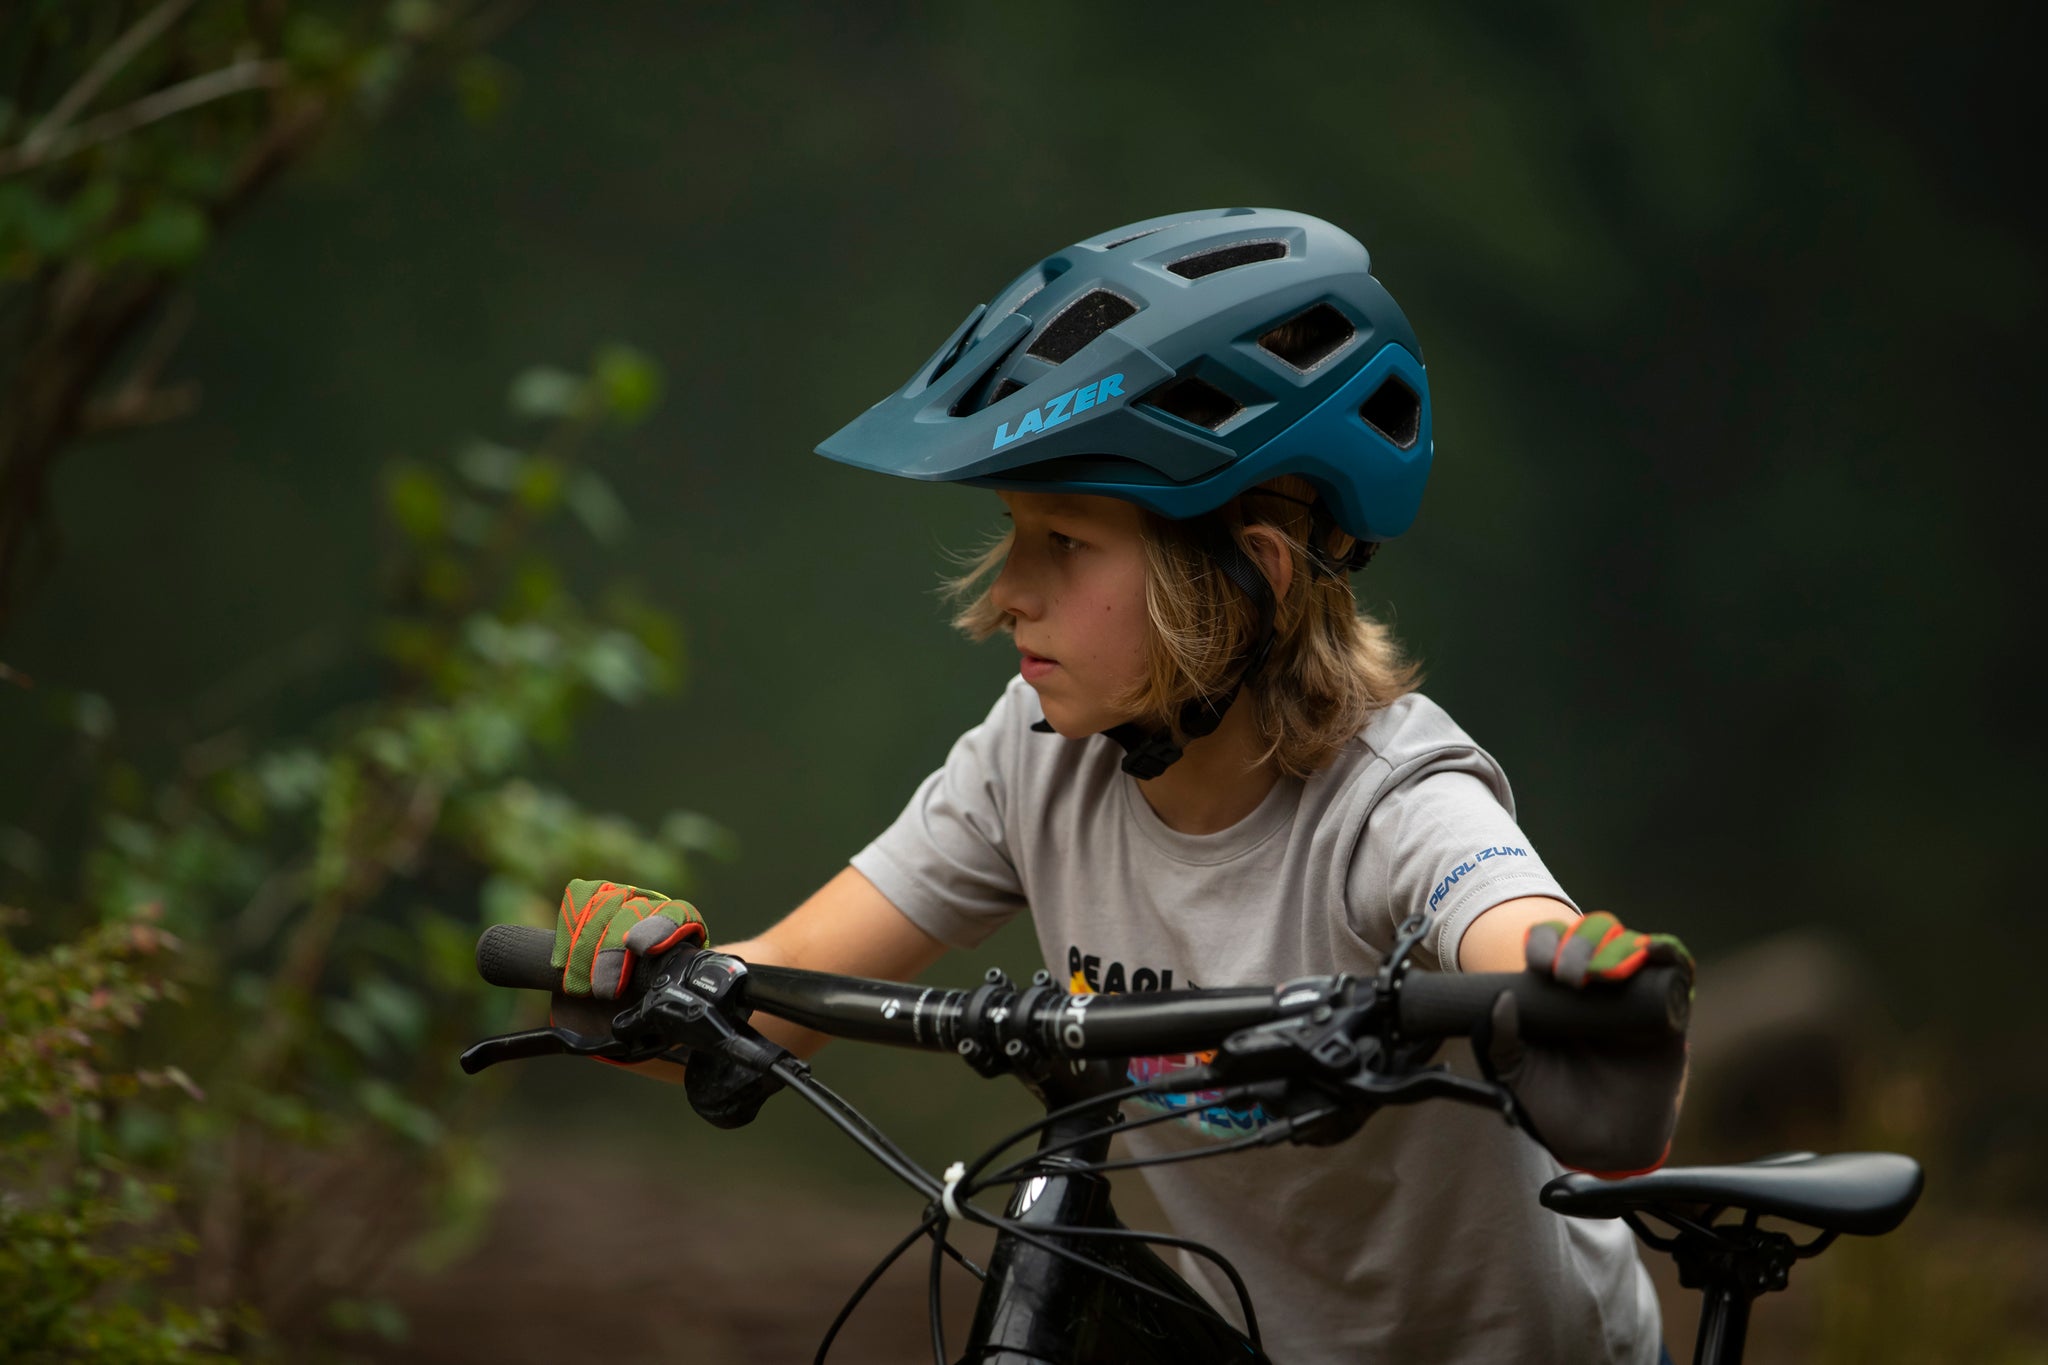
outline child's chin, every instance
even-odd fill
[[[1078,739],[1101,733],[1113,727],[1118,721],[1108,717],[1081,715],[1057,704],[1045,705],[1041,696],[1042,707],[1046,720],[1059,735],[1071,739]]]

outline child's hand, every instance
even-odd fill
[[[1693,959],[1680,940],[1669,934],[1652,935],[1624,929],[1612,914],[1602,910],[1573,922],[1549,921],[1533,925],[1524,937],[1528,969],[1577,988],[1589,982],[1615,982],[1626,980],[1647,965],[1680,965],[1690,981],[1694,973]]]
[[[606,881],[580,879],[568,883],[561,905],[551,963],[564,973],[552,1013],[556,1022],[577,1032],[607,1034],[617,1003],[634,992],[634,968],[641,959],[655,956],[681,944],[704,945],[709,931],[695,906],[653,891]]]
[[[1561,1161],[1579,1169],[1616,1177],[1657,1168],[1667,1157],[1685,1074],[1686,1046],[1683,1036],[1562,1046],[1530,1042],[1520,1037],[1515,999],[1504,992],[1493,1008],[1489,1038],[1476,1040],[1482,1066],[1514,1095],[1523,1125]],[[1574,987],[1595,990],[1626,979],[1650,964],[1677,965],[1691,978],[1693,959],[1676,937],[1625,930],[1611,914],[1600,912],[1573,923],[1554,921],[1532,926],[1525,939],[1528,970]]]

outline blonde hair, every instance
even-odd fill
[[[1250,706],[1261,751],[1253,766],[1272,760],[1289,777],[1305,778],[1324,765],[1363,728],[1373,713],[1416,687],[1420,674],[1386,625],[1358,609],[1346,575],[1321,570],[1310,550],[1312,486],[1292,476],[1275,479],[1194,521],[1175,521],[1146,512],[1143,523],[1148,631],[1145,677],[1115,705],[1151,725],[1171,726],[1188,700],[1222,694],[1233,680],[1236,662],[1252,647],[1259,619],[1251,602],[1217,567],[1203,546],[1218,530],[1231,537],[1255,565],[1254,539],[1276,537],[1293,565],[1289,591],[1275,606],[1273,647],[1264,667],[1235,703]],[[992,602],[989,581],[1007,557],[1013,536],[1004,534],[944,584],[947,596],[960,604],[952,623],[977,641],[1010,630],[1010,618]],[[1353,538],[1334,531],[1326,554],[1341,558],[1355,546]]]

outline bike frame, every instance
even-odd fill
[[[999,1229],[960,1365],[1206,1365],[1210,1362],[1258,1362],[1266,1359],[1243,1334],[1208,1313],[1178,1308]],[[1076,1236],[1076,1228],[1126,1233],[1111,1204],[1109,1179],[1100,1173],[1062,1169],[1097,1164],[1108,1155],[1116,1109],[1113,1105],[1064,1117],[1045,1127],[1039,1145],[1040,1163],[1045,1172],[1016,1187],[1005,1216],[1096,1261],[1197,1306],[1205,1303],[1195,1289],[1146,1245],[1131,1238]],[[1048,1094],[1048,1109],[1063,1098]]]

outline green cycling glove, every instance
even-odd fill
[[[689,902],[667,898],[661,893],[611,882],[579,879],[569,883],[562,901],[550,963],[563,972],[561,994],[615,1001],[627,996],[636,962],[688,942],[702,947],[709,933],[701,914]]]
[[[1524,1127],[1563,1164],[1611,1178],[1641,1173],[1661,1166],[1668,1155],[1687,1066],[1684,1036],[1556,1045],[1521,1038],[1515,998],[1504,991],[1494,1004],[1487,1038],[1475,1040],[1483,1068],[1513,1094]],[[1525,936],[1527,970],[1579,989],[1598,990],[1625,980],[1650,965],[1676,965],[1691,979],[1694,961],[1677,937],[1626,930],[1610,913],[1598,912],[1574,922],[1550,921],[1534,925]]]
[[[1532,926],[1524,939],[1528,970],[1551,976],[1563,984],[1582,988],[1588,981],[1615,982],[1626,980],[1647,965],[1680,965],[1690,981],[1694,971],[1693,958],[1677,937],[1667,934],[1648,934],[1625,929],[1611,913],[1601,911],[1572,922],[1548,921]]]

